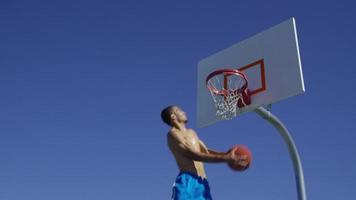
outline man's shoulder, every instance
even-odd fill
[[[195,134],[193,130],[192,129],[188,129],[184,131],[181,131],[172,129],[168,132],[167,137],[167,139],[170,140],[176,141],[178,142],[182,142],[186,140],[186,138],[189,138],[193,136],[193,134]]]
[[[170,139],[178,139],[179,138],[179,134],[178,131],[175,131],[171,129],[171,131],[170,129],[168,133],[167,134],[167,138]]]
[[[187,129],[187,130],[192,136],[197,137],[197,134],[194,129]]]
[[[184,140],[180,135],[179,132],[170,130],[167,134],[167,141],[168,145],[170,148],[174,148],[179,144],[183,143],[183,139]]]
[[[171,129],[168,133],[167,135],[170,136],[177,137],[183,134],[192,134],[190,133],[196,134],[196,133],[193,129],[189,128],[190,129],[186,129],[186,131],[180,131]]]
[[[188,128],[187,131],[194,133],[196,133],[194,129],[190,128]]]
[[[169,136],[176,135],[177,133],[178,132],[172,129],[170,129],[167,134]]]

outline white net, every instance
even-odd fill
[[[207,86],[211,93],[216,109],[216,116],[220,119],[229,120],[236,116],[240,109],[238,105],[239,102],[246,106],[243,100],[242,89],[247,83],[246,79],[241,76],[237,74],[235,75],[231,75],[227,76],[223,74],[220,74],[213,77],[207,81]]]

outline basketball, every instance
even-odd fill
[[[246,147],[248,146],[242,145],[237,145],[232,148],[231,149],[237,157],[246,156],[246,159],[242,163],[237,160],[236,160],[233,162],[228,163],[229,167],[234,170],[237,171],[243,171],[247,169],[248,169],[251,164],[252,160],[252,155],[251,151]]]

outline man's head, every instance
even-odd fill
[[[188,119],[185,113],[182,109],[177,106],[169,106],[162,110],[161,115],[162,120],[168,125],[173,127],[174,123],[187,123],[188,121]]]

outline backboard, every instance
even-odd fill
[[[252,111],[258,107],[268,105],[287,98],[303,93],[305,90],[301,65],[296,28],[295,19],[291,18],[273,27],[254,36],[201,60],[198,64],[197,107],[198,126],[201,127],[209,125],[220,120],[216,115],[216,109],[210,93],[206,85],[206,79],[208,75],[214,71],[221,69],[237,69],[246,75],[248,82],[248,87],[251,97],[251,103],[238,111],[237,115],[250,111]]]

